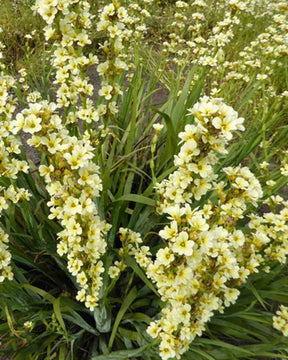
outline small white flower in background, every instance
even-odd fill
[[[282,167],[281,165],[280,171],[283,176],[288,176],[288,162],[282,162]]]
[[[288,307],[281,305],[279,310],[276,312],[276,316],[273,316],[273,327],[278,330],[282,332],[284,336],[288,336]]]
[[[267,171],[269,167],[269,163],[265,161],[264,161],[261,163],[260,164],[261,169],[265,170],[266,171]]]
[[[112,97],[111,93],[113,89],[113,87],[112,86],[107,84],[108,85],[103,85],[101,89],[100,89],[98,93],[99,93],[99,95],[104,97],[106,100],[110,100]]]
[[[25,330],[30,331],[32,330],[33,322],[31,321],[26,321],[24,324],[24,326]]]
[[[153,127],[157,134],[161,133],[160,132],[164,127],[164,125],[159,123],[155,124],[153,124]]]
[[[187,8],[189,6],[186,2],[182,1],[177,1],[176,3],[176,7],[179,8]]]
[[[268,78],[268,75],[264,74],[257,74],[256,79],[260,81],[264,81],[265,80]]]
[[[108,269],[108,273],[111,278],[112,279],[117,278],[119,276],[120,272],[120,271],[119,267],[115,266],[110,266],[109,271]]]
[[[269,180],[267,181],[266,182],[267,186],[270,188],[271,188],[277,183],[273,180]]]

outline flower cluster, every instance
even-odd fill
[[[174,63],[179,66],[185,64],[185,59],[188,54],[188,49],[183,49],[183,44],[185,43],[184,34],[186,26],[187,20],[188,19],[186,14],[189,7],[188,3],[181,1],[177,1],[175,5],[176,5],[176,11],[174,16],[175,21],[170,24],[169,41],[165,41],[163,44],[163,52],[168,55],[166,61],[169,62],[169,58],[171,55]]]
[[[280,171],[283,176],[288,176],[288,151],[286,151],[284,155],[285,155],[283,160],[282,161]]]
[[[119,256],[121,257],[121,261],[115,261],[113,265],[109,267],[109,275],[112,279],[117,278],[120,274],[120,272],[125,270],[126,266],[125,261],[125,257],[128,255],[136,255],[135,252],[135,248],[134,246],[142,243],[141,234],[139,233],[133,232],[132,230],[125,228],[120,227],[119,231],[120,237],[119,237],[122,244],[122,246],[119,250]]]
[[[151,15],[146,8],[153,0],[144,0],[131,3],[128,8],[121,5],[118,1],[114,0],[103,8],[100,13],[100,18],[96,29],[101,32],[106,38],[100,47],[105,56],[103,61],[97,66],[97,71],[102,80],[99,92],[100,97],[106,100],[107,105],[101,104],[102,115],[114,115],[118,111],[115,99],[116,95],[123,95],[120,84],[122,80],[121,75],[129,70],[133,70],[133,61],[131,61],[132,51],[137,43],[146,31],[145,19]]]
[[[222,19],[216,22],[212,29],[208,28],[207,12],[209,8],[206,1],[200,0],[190,1],[192,2],[176,1],[176,11],[174,15],[175,21],[171,23],[170,28],[169,41],[163,42],[163,52],[172,56],[172,60],[176,64],[184,67],[192,64],[199,64],[213,68],[219,65],[225,58],[224,48],[230,43],[235,33],[233,28],[240,23],[239,16],[244,11],[248,11],[248,0],[242,1],[238,1],[232,0],[224,3],[221,2],[215,6],[215,12],[217,7],[221,10]],[[169,63],[169,56],[165,61]],[[187,23],[192,24],[187,27]]]
[[[288,238],[287,240],[288,227],[287,223],[288,217],[288,201],[285,201],[280,195],[269,197],[265,202],[272,211],[266,213],[262,216],[256,215],[255,214],[250,216],[249,227],[253,233],[253,247],[258,251],[262,250],[265,244],[264,257],[271,263],[276,261],[284,265],[287,261],[288,249]],[[282,206],[281,210],[277,212],[277,207]]]
[[[246,82],[250,81],[252,76],[255,76],[255,70],[258,74],[256,76],[256,80],[268,85],[265,93],[271,97],[275,97],[276,93],[273,82],[275,70],[275,67],[281,66],[281,62],[288,53],[287,35],[288,9],[287,4],[281,2],[276,4],[271,4],[270,8],[269,17],[271,20],[264,32],[260,33],[255,40],[254,40],[239,53],[239,60],[230,62],[228,61],[223,64],[226,73],[225,80],[242,80]]]
[[[273,327],[278,330],[282,332],[284,336],[288,336],[288,307],[281,305],[279,310],[276,312],[277,316],[273,316]]]
[[[43,100],[35,103],[30,103],[28,107],[18,114],[14,122],[16,128],[32,135],[27,143],[37,150],[47,155],[47,164],[40,165],[39,169],[40,175],[44,177],[46,184],[46,188],[51,198],[48,204],[50,208],[50,219],[56,218],[64,228],[58,235],[60,239],[57,249],[60,256],[67,255],[68,261],[68,269],[75,277],[80,289],[76,298],[81,301],[85,301],[85,305],[93,310],[97,303],[99,290],[102,284],[100,274],[104,271],[101,256],[105,253],[106,243],[104,237],[110,226],[100,219],[97,209],[96,200],[102,189],[102,184],[99,174],[99,167],[92,161],[94,157],[94,149],[91,145],[91,139],[87,130],[84,134],[82,140],[70,135],[57,112],[57,105]]]
[[[212,184],[215,179],[215,174],[212,167],[217,160],[215,153],[224,154],[228,153],[225,146],[232,137],[232,132],[236,130],[244,130],[243,124],[244,119],[238,117],[237,112],[222,102],[221,99],[211,99],[207,97],[203,97],[201,101],[194,106],[189,112],[195,119],[195,124],[191,125],[186,125],[185,131],[179,134],[182,143],[184,143],[175,159],[175,165],[180,168],[170,175],[168,179],[157,185],[157,190],[162,198],[158,205],[158,210],[160,213],[167,212],[171,204],[181,204],[190,203],[193,196],[195,200],[199,200],[212,188]]]
[[[152,322],[147,331],[152,337],[160,339],[160,354],[162,359],[179,358],[187,349],[192,340],[203,333],[206,324],[216,311],[222,312],[224,308],[234,303],[240,294],[238,287],[246,281],[248,276],[259,271],[260,266],[269,272],[269,265],[275,261],[284,262],[288,253],[286,234],[288,230],[288,202],[282,202],[284,207],[279,214],[270,212],[262,216],[250,215],[250,220],[245,231],[238,220],[249,219],[249,209],[257,204],[263,193],[260,183],[249,169],[240,165],[235,167],[227,167],[222,170],[227,179],[219,181],[214,171],[217,156],[227,152],[226,146],[236,130],[243,130],[243,121],[234,110],[219,99],[204,97],[189,111],[195,118],[193,125],[186,125],[185,131],[179,134],[182,145],[174,163],[177,168],[168,178],[156,186],[161,199],[158,204],[158,212],[167,214],[169,222],[159,233],[166,246],[157,251],[154,261],[149,247],[141,245],[141,240],[135,235],[138,240],[131,245],[130,252],[149,277],[156,285],[162,300],[166,305],[162,310],[160,319]],[[197,202],[209,192],[211,196],[205,201]]]
[[[4,229],[0,226],[0,282],[2,282],[6,279],[13,280],[13,275],[11,265],[11,259],[12,257],[8,246],[9,236],[5,233]],[[3,188],[5,187],[0,186],[0,217],[1,213],[9,208],[9,203],[17,204],[20,200],[28,200],[30,196],[29,192],[25,189],[16,187],[16,186],[11,185],[7,188]]]
[[[174,15],[175,21],[169,24],[169,39],[164,38],[162,51],[165,57],[163,64],[176,64],[178,68],[178,75],[184,71],[190,69],[192,63],[195,67],[194,77],[191,86],[195,85],[201,72],[197,72],[198,66],[211,75],[211,82],[216,79],[218,84],[220,79],[221,85],[225,87],[227,81],[232,79],[237,81],[242,80],[246,82],[250,82],[258,71],[257,80],[269,84],[266,89],[267,97],[275,97],[277,92],[274,88],[275,78],[275,67],[282,64],[282,60],[287,54],[287,43],[286,39],[287,27],[287,3],[268,0],[260,1],[242,0],[218,1],[213,8],[215,22],[211,17],[211,7],[207,6],[207,2],[200,0],[193,1],[176,1]],[[251,17],[255,18],[264,17],[268,27],[264,32],[258,35],[255,28],[256,39],[252,41],[250,45],[241,50],[237,60],[231,60],[231,47],[234,48],[236,42],[232,43],[236,33],[243,25],[243,32],[247,32],[251,24],[245,22],[244,18],[249,21]],[[157,64],[159,72],[163,72],[163,68]],[[175,73],[175,69],[171,70],[170,65],[171,77]],[[285,96],[285,92],[277,95],[281,97]]]
[[[93,92],[93,87],[89,82],[86,72],[88,67],[98,62],[97,57],[91,54],[84,56],[84,47],[91,43],[88,34],[93,16],[89,13],[90,4],[84,0],[63,1],[59,0],[46,1],[37,1],[34,8],[43,18],[47,23],[45,30],[46,40],[53,39],[52,67],[56,70],[54,82],[57,86],[56,99],[55,103],[43,100],[39,94],[29,94],[27,108],[17,115],[13,125],[18,129],[31,135],[28,144],[47,156],[39,167],[39,172],[46,184],[46,189],[50,196],[48,204],[50,211],[49,219],[57,219],[63,228],[58,234],[60,240],[57,246],[58,255],[67,257],[69,271],[76,279],[79,288],[76,298],[81,301],[92,311],[97,305],[99,292],[102,285],[101,273],[105,272],[101,258],[106,250],[106,243],[105,236],[111,227],[100,216],[98,212],[97,200],[102,190],[102,184],[96,159],[96,147],[101,137],[101,131],[92,125],[99,120],[101,109],[95,108],[93,102],[89,98]]]
[[[10,252],[9,251],[7,243],[8,241],[8,236],[0,226],[0,282],[2,282],[6,279],[12,280],[13,278],[13,274],[12,269],[10,264],[12,256]],[[2,198],[0,198],[1,202]]]
[[[235,36],[235,26],[238,26],[240,23],[240,17],[243,12],[248,11],[249,7],[249,0],[238,1],[240,0],[229,0],[225,5],[224,15],[222,20],[218,21],[212,29],[206,41],[204,41],[201,48],[199,52],[199,57],[195,61],[200,64],[206,66],[210,67],[216,71],[214,72],[219,72],[219,69],[215,68],[220,66],[223,62],[225,58],[225,50],[227,46]]]
[[[114,101],[110,101],[114,95],[122,94],[120,87],[118,83],[119,77],[123,72],[128,70],[128,65],[126,61],[127,55],[125,51],[122,51],[125,49],[126,41],[132,36],[127,27],[127,23],[131,20],[125,7],[121,6],[119,2],[115,1],[103,8],[100,14],[100,20],[97,25],[97,30],[104,33],[107,37],[103,44],[101,44],[101,48],[105,55],[105,61],[101,62],[97,67],[97,71],[102,79],[101,87],[98,93],[102,97],[108,102],[108,110],[113,116],[117,111],[116,103]],[[104,104],[103,116],[107,111],[107,106]]]
[[[90,53],[87,57],[84,53],[84,46],[91,44],[88,33],[91,26],[93,17],[89,12],[90,5],[89,2],[81,0],[42,0],[36,2],[33,8],[35,12],[38,12],[47,24],[44,30],[45,40],[53,40],[53,45],[52,64],[55,70],[55,78],[54,82],[57,87],[57,107],[66,109],[66,123],[77,124],[80,119],[84,122],[84,127],[88,124],[99,121],[99,115],[92,102],[89,98],[93,93],[93,87],[86,74],[88,68],[98,62],[98,57]]]
[[[13,123],[12,118],[16,108],[16,101],[11,94],[11,90],[15,83],[13,77],[9,76],[5,74],[5,68],[4,64],[0,63],[1,70],[0,75],[0,179],[5,179],[14,184],[7,187],[8,186],[0,186],[0,216],[3,211],[7,210],[9,206],[9,201],[15,204],[22,200],[29,199],[29,194],[26,189],[17,187],[17,176],[19,172],[27,173],[29,168],[26,161],[17,159],[17,155],[19,155],[21,151],[21,142]],[[0,226],[0,282],[4,281],[6,278],[11,279],[13,278],[10,263],[11,259],[11,255],[8,249],[8,236]],[[4,50],[4,45],[0,42],[0,60],[2,57],[2,50]]]
[[[130,28],[133,32],[133,37],[134,41],[140,40],[142,36],[146,34],[147,30],[146,20],[151,17],[151,15],[149,11],[149,6],[155,1],[153,0],[138,0],[136,1],[131,3],[128,8],[129,10],[129,14],[131,18],[131,24]]]

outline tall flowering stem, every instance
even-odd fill
[[[20,154],[22,144],[16,129],[12,120],[16,107],[16,99],[11,95],[11,91],[15,83],[14,78],[5,74],[5,65],[0,61],[0,214],[9,208],[10,202],[15,204],[22,200],[28,200],[30,195],[26,189],[17,187],[17,177],[20,172],[28,173],[29,168],[28,163],[23,160],[19,160],[16,156]],[[13,276],[11,265],[11,257],[8,244],[9,236],[5,233],[4,229],[0,226],[0,283],[7,279],[11,280]],[[5,47],[0,41],[0,59],[2,59]]]
[[[81,119],[84,123],[84,127],[99,120],[99,115],[92,102],[89,98],[93,93],[93,86],[89,81],[87,74],[87,69],[91,66],[98,63],[98,57],[90,53],[87,57],[84,53],[84,47],[92,43],[89,37],[89,31],[92,25],[93,16],[89,12],[90,6],[89,2],[81,0],[42,0],[36,2],[33,8],[35,12],[38,12],[47,24],[43,30],[46,41],[53,41],[52,52],[52,65],[55,70],[55,78],[54,83],[57,89],[56,94],[56,103],[58,109],[64,109],[65,118],[65,122],[69,124],[78,124]]]
[[[185,131],[179,134],[182,145],[174,163],[177,168],[168,178],[156,186],[159,195],[158,212],[167,216],[169,223],[158,233],[166,245],[158,251],[154,260],[148,246],[141,245],[141,238],[129,230],[124,230],[130,240],[129,251],[150,278],[156,285],[162,300],[166,304],[161,313],[160,319],[152,322],[147,331],[152,337],[160,339],[160,355],[163,360],[175,357],[179,359],[196,336],[201,336],[206,324],[216,311],[222,312],[224,308],[234,303],[241,292],[237,288],[246,281],[248,276],[264,268],[268,272],[273,262],[285,263],[288,252],[287,242],[288,220],[288,202],[283,202],[283,207],[279,214],[272,212],[267,213],[262,216],[250,215],[249,208],[256,207],[263,194],[261,185],[252,172],[245,166],[228,167],[221,169],[225,180],[220,181],[214,171],[214,167],[220,155],[228,153],[226,147],[236,130],[244,131],[243,118],[239,118],[237,112],[217,98],[204,97],[189,111],[194,117],[194,124],[185,126]],[[244,232],[240,220],[251,217]]]
[[[46,1],[37,1],[34,8],[43,18],[48,23],[44,30],[46,39],[54,41],[53,46],[52,63],[55,70],[55,83],[57,88],[55,102],[49,102],[38,97],[34,99],[30,98],[27,108],[17,115],[14,125],[17,129],[30,134],[29,145],[46,155],[46,160],[38,168],[46,183],[46,188],[51,198],[48,204],[50,208],[50,219],[57,219],[64,229],[59,233],[59,242],[57,248],[58,255],[67,257],[69,271],[76,279],[78,286],[77,300],[85,302],[87,307],[93,310],[97,304],[102,281],[101,274],[105,271],[101,259],[106,250],[106,244],[105,235],[110,227],[98,214],[97,200],[102,189],[102,184],[99,174],[99,168],[95,163],[95,151],[101,132],[91,126],[100,119],[98,113],[89,97],[93,91],[93,87],[89,82],[86,72],[88,66],[97,63],[97,59],[94,55],[84,56],[83,47],[91,42],[88,36],[88,31],[91,25],[90,4],[86,1],[77,0],[69,1],[48,0]],[[82,130],[78,125],[81,120],[83,125]]]
[[[117,101],[117,97],[123,95],[123,87],[120,87],[127,75],[129,70],[132,75],[136,63],[140,59],[134,59],[139,57],[138,50],[140,40],[147,29],[145,23],[145,19],[151,16],[146,7],[154,0],[141,0],[137,2],[132,2],[127,8],[121,4],[121,1],[113,0],[110,4],[105,6],[100,12],[99,19],[97,26],[97,30],[105,36],[105,41],[100,45],[103,55],[103,60],[97,67],[97,71],[101,79],[101,87],[98,93],[103,102],[99,107],[101,116],[103,116],[105,127],[109,124],[109,119],[113,117],[118,112]]]

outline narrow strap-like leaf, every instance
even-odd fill
[[[109,341],[108,348],[111,349],[113,345],[114,340],[116,335],[117,329],[120,323],[122,318],[126,312],[129,307],[136,298],[137,296],[137,291],[136,287],[133,287],[132,289],[124,300],[120,309],[116,317],[114,325],[112,331]]]

